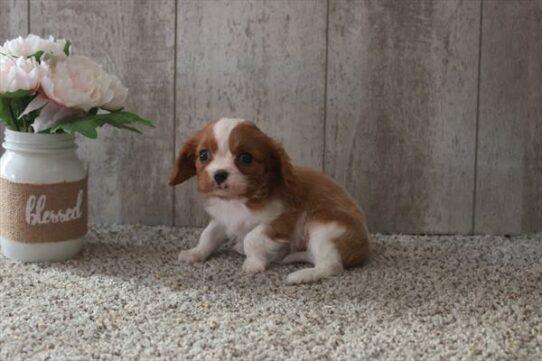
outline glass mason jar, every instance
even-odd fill
[[[7,257],[18,260],[32,262],[65,260],[77,254],[82,246],[82,240],[87,231],[87,173],[83,164],[76,154],[75,136],[68,134],[37,134],[12,131],[6,129],[4,144],[5,152],[0,159],[0,245],[2,253]]]

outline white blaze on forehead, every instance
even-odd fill
[[[213,127],[213,133],[218,145],[217,154],[224,155],[228,154],[230,152],[229,147],[229,137],[233,129],[240,123],[244,121],[244,119],[222,118],[216,122]]]
[[[213,178],[216,171],[221,170],[228,171],[229,175],[225,183],[229,186],[235,185],[237,186],[246,184],[244,178],[235,165],[234,158],[229,148],[229,138],[232,131],[237,125],[244,121],[243,119],[222,118],[213,125],[213,132],[217,145],[217,151],[212,155],[212,160],[206,168],[207,173]]]

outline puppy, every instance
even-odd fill
[[[206,126],[185,142],[177,158],[169,182],[171,186],[179,184],[197,174],[198,191],[203,195],[205,208],[212,220],[203,231],[196,247],[179,253],[179,260],[189,263],[205,261],[222,244],[229,239],[237,240],[236,250],[247,256],[242,267],[244,271],[251,273],[264,271],[271,262],[310,262],[314,267],[299,270],[288,275],[287,282],[292,284],[315,281],[341,273],[345,268],[361,264],[369,255],[369,241],[365,215],[344,189],[330,178],[315,170],[292,165],[282,146],[262,132],[251,122],[240,119],[223,118]]]

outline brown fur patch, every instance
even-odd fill
[[[285,241],[283,240],[291,241],[296,238],[296,231],[298,222],[301,216],[301,211],[295,208],[286,211],[281,214],[278,218],[271,222],[266,232],[269,237],[277,241]]]
[[[346,232],[334,241],[343,261],[343,267],[350,267],[361,264],[367,259],[370,250],[369,243],[369,237],[366,225],[365,215],[343,187],[327,176],[318,171],[303,167],[294,167],[293,178],[296,183],[296,195],[290,199],[289,209],[274,222],[272,222],[268,233],[271,237],[275,235],[281,237],[294,235],[301,217],[305,217],[303,221],[305,230],[311,223],[321,223],[336,222],[346,228]],[[301,244],[301,248],[306,248],[306,244]]]

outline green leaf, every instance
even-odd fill
[[[135,132],[139,134],[142,134],[142,132],[136,128],[128,126],[121,124],[116,124],[112,122],[110,122],[106,123],[114,127],[121,129],[126,129]]]
[[[21,116],[24,112],[28,105],[32,100],[35,96],[20,96],[18,97],[7,98],[10,107],[11,115],[12,119],[17,130],[25,132],[29,131],[30,124],[32,123],[33,119],[29,119],[32,113],[22,116]]]
[[[86,115],[82,117],[65,121],[43,132],[54,133],[61,130],[71,134],[77,132],[85,136],[93,139],[97,138],[97,128],[107,124],[116,128],[129,130],[141,134],[139,130],[131,126],[133,124],[137,124],[152,127],[154,127],[152,123],[148,120],[140,118],[138,115],[127,112],[114,112],[103,114],[94,114],[94,108]]]
[[[11,113],[9,106],[9,100],[1,95],[0,100],[0,120],[1,120],[5,123],[8,128],[14,130],[15,128]]]
[[[151,127],[154,127],[151,121],[144,119],[133,113],[121,111],[122,112],[114,112],[103,114],[90,115],[86,117],[91,118],[97,122],[100,126],[105,124],[109,124],[113,123],[117,125],[133,123]]]
[[[69,56],[70,54],[71,47],[71,43],[68,39],[66,42],[63,50],[66,55]]]
[[[34,90],[18,90],[14,92],[7,92],[0,95],[4,98],[12,99],[15,98],[20,98],[28,96],[32,96],[34,94]]]
[[[41,61],[41,59],[45,52],[42,50],[40,50],[29,56],[29,58],[35,58],[35,59],[39,64]]]
[[[77,132],[89,138],[93,139],[97,139],[97,132],[96,128],[99,126],[91,119],[88,119],[88,117],[84,117],[77,120],[62,123],[50,129],[50,133],[55,133],[60,130],[62,130],[70,134]]]
[[[23,113],[25,107],[26,99],[23,97],[16,97],[10,99],[10,104],[12,113],[15,118],[16,122],[18,120],[21,113]]]

